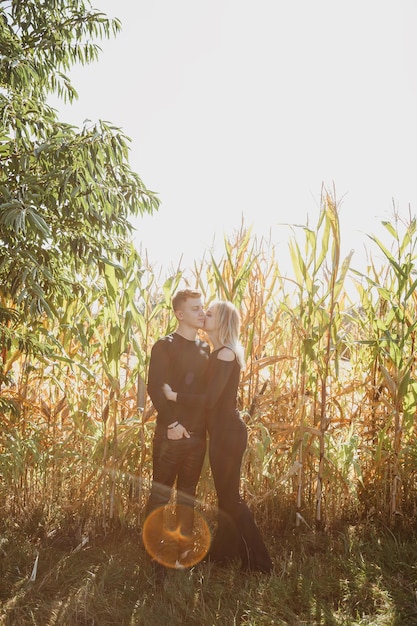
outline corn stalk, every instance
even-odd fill
[[[317,525],[322,523],[322,509],[323,487],[326,470],[326,434],[331,423],[331,417],[328,411],[334,377],[337,376],[339,355],[342,343],[340,336],[341,319],[339,309],[343,284],[350,263],[351,253],[340,265],[340,234],[337,203],[333,195],[325,191],[322,197],[322,206],[316,231],[304,227],[305,247],[303,256],[296,240],[290,241],[290,252],[298,289],[298,305],[292,309],[285,303],[284,308],[291,317],[295,331],[300,338],[299,375],[299,400],[297,408],[298,428],[298,436],[295,446],[298,456],[298,479],[296,505],[296,524],[300,524],[304,486],[307,482],[311,484],[316,481],[315,506],[315,518]],[[307,468],[306,452],[319,457],[316,476],[312,475],[312,467]],[[303,472],[310,471],[310,476],[308,481]]]

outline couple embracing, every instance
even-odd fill
[[[195,290],[185,289],[176,293],[171,302],[178,324],[174,332],[158,340],[152,348],[148,382],[148,391],[157,413],[156,427],[153,444],[153,480],[147,508],[147,516],[169,502],[175,482],[177,490],[177,514],[182,537],[192,546],[195,494],[206,452],[206,431],[209,435],[209,459],[218,501],[217,528],[208,553],[209,562],[224,564],[239,559],[243,570],[272,573],[272,562],[251,512],[240,496],[240,475],[242,458],[247,445],[247,430],[237,408],[237,394],[241,370],[244,366],[244,352],[239,340],[240,316],[235,306],[230,302],[216,301],[204,312],[201,293]],[[198,329],[204,329],[212,347],[197,337]],[[163,566],[156,564],[156,575],[163,573]]]

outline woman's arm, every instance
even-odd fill
[[[206,400],[207,394],[189,394],[185,392],[178,393],[172,390],[171,386],[165,382],[162,387],[162,391],[168,401],[175,402],[188,406],[192,406],[200,408],[206,404]]]
[[[209,408],[215,405],[226,386],[232,371],[231,363],[235,362],[235,354],[231,349],[225,347],[210,361],[208,371],[208,381],[206,393],[197,395],[196,394],[178,393],[173,390],[170,385],[166,383],[162,386],[162,390],[167,400],[191,406],[197,406],[201,407],[203,405]]]
[[[176,402],[178,393],[173,391],[169,384],[165,383],[162,387],[163,392],[167,400],[174,402]]]

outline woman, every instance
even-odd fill
[[[242,458],[247,445],[247,430],[237,408],[237,394],[241,370],[244,366],[244,358],[243,349],[239,341],[240,317],[236,307],[230,302],[216,301],[207,309],[204,327],[213,349],[209,359],[207,391],[204,398],[175,392],[168,385],[164,385],[164,393],[168,399],[179,403],[198,405],[205,402],[209,437],[209,458],[218,500],[218,521],[217,530],[209,552],[210,561],[223,564],[240,557],[242,569],[270,573],[273,565],[253,516],[240,494],[240,477]]]

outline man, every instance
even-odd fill
[[[205,316],[200,291],[186,289],[177,292],[172,300],[172,307],[178,323],[175,332],[158,340],[152,347],[148,379],[148,393],[157,412],[156,427],[153,444],[153,480],[147,508],[147,516],[157,509],[164,506],[169,502],[175,481],[177,490],[177,522],[184,546],[191,537],[193,531],[195,494],[206,452],[206,431],[205,418],[202,405],[188,406],[166,400],[162,385],[168,384],[177,391],[199,396],[203,393],[210,349],[208,345],[197,337],[197,331],[204,326]],[[155,564],[156,577],[163,580],[165,570]]]

